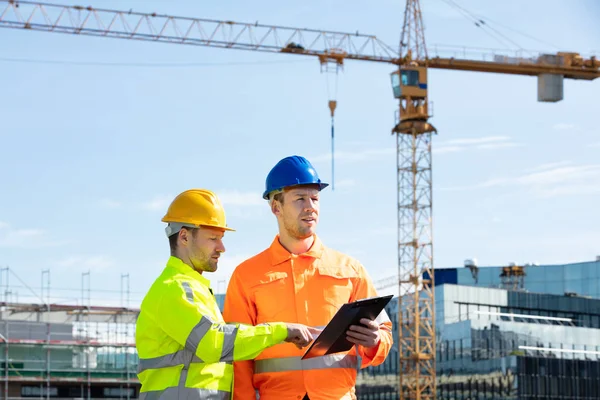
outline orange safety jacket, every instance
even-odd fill
[[[329,323],[341,305],[345,303],[378,295],[364,267],[356,260],[339,252],[325,247],[317,236],[310,250],[300,255],[291,254],[280,244],[278,235],[269,248],[239,265],[232,274],[225,298],[224,319],[229,322],[252,324],[280,321],[303,324],[315,327],[323,327]],[[357,345],[349,353],[340,353],[304,360],[299,359],[306,349],[297,349],[292,343],[280,344],[265,350],[253,361],[234,362],[234,399],[245,400],[255,398],[255,389],[259,392],[261,400],[299,400],[306,394],[313,400],[335,400],[355,398],[354,389],[359,361],[361,368],[379,365],[385,360],[393,344],[391,322],[384,310],[378,318],[381,340],[376,347],[368,349]]]

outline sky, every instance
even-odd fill
[[[161,219],[174,195],[193,187],[213,189],[224,202],[229,225],[238,231],[225,234],[226,251],[215,274],[208,276],[220,293],[236,265],[269,246],[276,233],[276,220],[261,197],[267,173],[278,160],[294,153],[311,159],[323,180],[331,183],[329,99],[336,98],[335,189],[322,192],[319,235],[326,245],[356,257],[376,280],[397,274],[396,156],[392,130],[397,103],[390,88],[391,65],[348,60],[334,90],[335,74],[322,74],[316,58],[9,29],[2,29],[0,64],[0,258],[2,299],[46,302],[48,275],[51,302],[119,305],[138,306],[170,254]],[[481,266],[521,262],[553,264],[592,260],[600,253],[600,129],[598,125],[600,81],[565,81],[563,102],[537,103],[537,78],[430,69],[428,85],[437,135],[433,138],[433,250],[435,268],[461,267],[465,258],[476,258]],[[429,52],[443,45],[486,49],[593,52],[600,55],[600,5],[596,0],[564,1],[498,1],[454,0],[463,8],[486,19],[487,26],[503,35],[501,41],[476,26],[446,0],[421,0]],[[385,43],[397,48],[402,24],[403,0],[343,1],[261,1],[179,2],[109,0],[92,2],[95,7],[288,26],[374,34]]]

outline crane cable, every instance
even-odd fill
[[[442,0],[447,4],[454,8],[462,14],[479,28],[483,29],[485,32],[485,27],[494,31],[498,35],[515,45],[521,50],[523,50],[521,46],[496,29],[491,26],[489,22],[514,32],[520,35],[557,49],[560,48],[554,44],[548,42],[540,39],[516,29],[502,24],[487,17],[476,15],[460,5],[454,0]],[[493,36],[490,32],[486,32],[504,45],[505,43]]]
[[[325,65],[326,78],[328,97],[328,106],[330,110],[331,122],[331,186],[332,192],[334,189],[334,173],[335,169],[334,156],[335,148],[334,144],[335,134],[334,120],[335,112],[337,105],[337,97],[338,85],[339,69],[341,68],[341,64],[336,63],[335,68],[335,79],[333,83],[333,89],[331,87],[329,76],[331,72]],[[332,90],[334,95],[332,97]]]
[[[444,2],[454,8],[466,18],[475,24],[475,26],[481,29],[508,49],[510,49],[510,45],[507,45],[507,43],[501,39],[503,39],[511,43],[517,47],[517,48],[522,50],[522,47],[517,43],[506,36],[494,28],[488,25],[483,19],[478,17],[469,11],[452,0],[441,0]],[[492,32],[486,30],[486,28],[492,31]]]

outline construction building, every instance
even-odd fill
[[[136,374],[138,360],[135,348],[135,323],[139,310],[128,308],[72,305],[8,303],[3,301],[0,305],[0,356],[3,399],[16,398],[114,398],[129,399],[138,397],[139,385]]]
[[[595,261],[562,265],[511,264],[495,267],[478,267],[473,260],[467,260],[464,267],[435,270],[436,366],[437,399],[472,399],[477,398],[512,399],[597,399],[600,392],[600,259]],[[397,346],[383,365],[362,371],[358,387],[363,399],[394,399],[398,397],[396,390],[399,370]],[[387,307],[397,336],[397,299]]]
[[[435,269],[436,369],[436,398],[441,399],[465,399],[482,398],[505,399],[596,399],[600,389],[600,259],[595,261],[561,265],[510,264],[494,267],[479,267],[474,260],[467,260],[463,268]],[[136,374],[138,360],[135,348],[135,321],[140,309],[134,308],[0,302],[0,354],[3,398],[111,398],[130,399],[139,397],[139,384]],[[361,400],[398,399],[399,358],[397,341],[387,360],[381,366],[360,370],[357,382],[357,394]],[[398,337],[398,297],[385,307],[394,325],[394,338]],[[224,294],[217,294],[217,301],[222,308]]]

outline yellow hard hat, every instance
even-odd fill
[[[225,213],[222,205],[216,194],[211,191],[204,189],[191,189],[180,194],[173,200],[168,209],[166,214],[161,221],[169,224],[166,229],[167,237],[179,232],[182,227],[198,227],[202,226],[213,227],[229,231],[235,230],[227,227]]]

